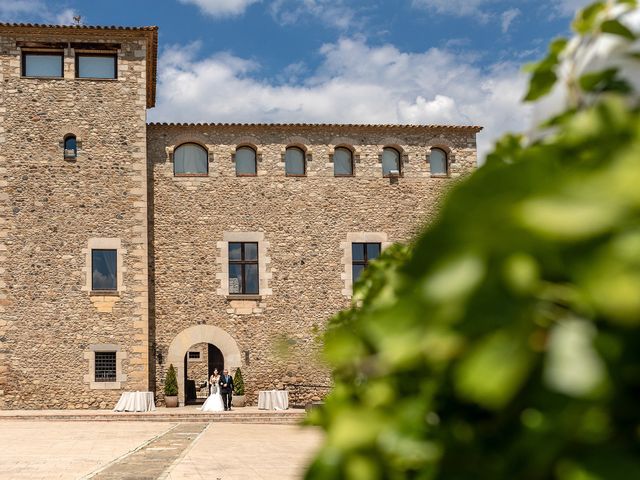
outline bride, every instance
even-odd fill
[[[220,377],[217,369],[215,369],[209,380],[210,388],[210,395],[202,406],[201,411],[208,412],[224,412],[224,406],[222,398],[220,392],[220,388],[218,384]]]

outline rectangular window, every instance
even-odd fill
[[[117,56],[114,54],[76,54],[76,78],[113,79],[117,78]]]
[[[24,52],[22,56],[22,76],[27,77],[63,78],[63,52]]]
[[[92,290],[117,290],[117,250],[113,249],[92,249]]]
[[[259,294],[258,261],[258,242],[229,242],[229,294]]]
[[[352,280],[354,285],[360,277],[365,268],[368,266],[369,262],[373,260],[379,256],[381,251],[381,243],[352,243]]]
[[[191,359],[200,359],[200,352],[195,352],[191,351],[189,352],[188,353],[188,358]]]
[[[95,352],[95,382],[116,382],[116,352]]]

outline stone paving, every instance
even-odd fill
[[[163,435],[131,454],[114,462],[104,469],[89,478],[97,480],[116,480],[126,478],[134,478],[138,480],[155,480],[176,461],[198,436],[207,428],[208,424],[204,423],[190,423],[186,424],[179,424]]]
[[[105,422],[16,421],[0,419],[0,479],[20,480],[25,479],[69,479],[90,478],[100,480],[131,479],[186,479],[226,480],[245,479],[268,480],[272,479],[285,480],[301,478],[304,468],[321,441],[321,432],[315,429],[289,425],[269,425],[214,423]]]
[[[195,479],[218,480],[292,480],[301,478],[306,466],[319,446],[322,439],[321,432],[316,429],[285,425],[268,425],[228,424],[212,424],[194,443],[181,461],[171,468],[165,478],[169,480],[191,480]]]
[[[88,474],[135,449],[176,426],[169,423],[137,422],[133,423],[83,422],[59,422],[55,421],[33,422],[1,420],[0,425],[0,478],[9,480],[36,479],[76,479]]]

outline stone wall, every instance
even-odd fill
[[[0,372],[0,408],[112,408],[123,390],[152,390],[162,404],[164,379],[169,362],[174,362],[184,384],[184,356],[191,348],[203,348],[203,362],[188,373],[199,380],[207,366],[206,341],[219,348],[231,373],[242,366],[249,404],[255,403],[258,390],[289,387],[296,405],[323,396],[330,383],[329,372],[319,359],[320,337],[329,317],[350,305],[350,241],[407,242],[436,215],[439,200],[455,179],[476,166],[475,128],[311,125],[145,125],[145,108],[153,104],[149,89],[150,36],[137,30],[0,26]],[[228,244],[231,240],[259,242],[260,293],[254,296],[228,295]],[[21,78],[20,44],[51,42],[64,47],[64,79]],[[118,80],[75,79],[74,43],[92,42],[92,48],[118,44]],[[209,151],[209,174],[202,177],[174,177],[171,151],[184,142],[197,142]],[[91,249],[110,248],[118,250],[117,294],[91,291]],[[258,176],[236,177],[233,153],[238,145],[252,145],[258,152]],[[285,147],[298,146],[308,154],[307,176],[296,178],[284,176]],[[332,155],[336,145],[352,148],[356,160],[354,177],[333,177]],[[93,369],[96,352],[116,351],[116,382],[96,382]],[[379,159],[385,145],[398,149],[403,157],[401,178],[383,178]],[[446,179],[431,176],[427,155],[433,146],[449,151],[450,174]],[[75,134],[80,145],[75,161],[64,160],[62,141],[66,134]]]
[[[449,149],[453,179],[473,169],[476,164],[475,130],[416,127],[208,125],[176,126],[151,124],[147,130],[150,168],[150,225],[154,251],[151,272],[153,283],[156,354],[164,361],[156,365],[158,386],[163,384],[170,344],[180,332],[195,325],[213,325],[227,332],[238,344],[249,403],[255,403],[258,391],[293,384],[298,404],[322,396],[330,382],[329,373],[319,360],[319,337],[329,317],[350,304],[345,288],[344,244],[349,235],[365,232],[384,233],[389,242],[408,242],[423,225],[435,217],[439,200],[452,182],[452,178],[431,178],[427,156],[432,145]],[[228,295],[225,283],[226,240],[244,237],[259,240],[266,278],[258,297],[246,299]],[[209,174],[205,177],[174,177],[171,150],[185,142],[197,142],[209,150]],[[254,145],[259,156],[257,177],[236,177],[232,154],[238,145]],[[283,153],[288,144],[302,146],[309,155],[306,178],[285,177]],[[354,177],[334,178],[330,155],[337,144],[354,148],[357,159]],[[398,179],[383,178],[379,159],[383,146],[395,146],[404,152],[403,176]]]
[[[123,390],[148,390],[149,384],[147,231],[146,186],[146,41],[143,33],[119,31],[90,32],[69,28],[0,28],[0,183],[0,362],[0,408],[111,408]],[[117,80],[75,79],[74,49],[67,42],[120,43]],[[116,296],[94,296],[86,284],[92,267],[86,263],[91,241],[118,243],[121,284]],[[64,53],[64,79],[22,78],[19,41],[67,43]],[[118,349],[119,389],[94,382],[91,364],[95,350]],[[62,137],[74,133],[80,145],[77,161],[63,160]]]

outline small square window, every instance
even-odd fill
[[[114,54],[104,54],[100,55],[96,54],[76,54],[76,78],[82,78],[105,79],[117,79],[117,56]]]
[[[117,380],[116,375],[116,352],[95,352],[95,382],[114,382]]]
[[[63,78],[63,56],[62,52],[25,52],[22,56],[22,75],[25,77]]]
[[[194,360],[200,359],[200,352],[195,351],[191,351],[189,352],[188,353],[188,358]]]
[[[353,283],[357,282],[365,268],[368,266],[369,262],[375,259],[380,255],[381,249],[381,243],[352,243],[352,279]]]
[[[92,290],[117,290],[117,250],[113,249],[94,249],[92,252]]]

